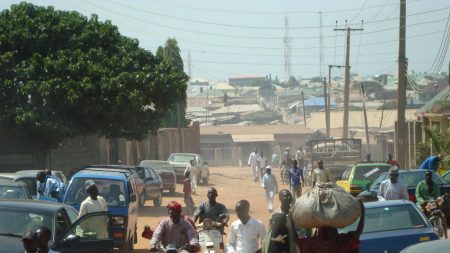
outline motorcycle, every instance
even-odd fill
[[[439,238],[445,238],[447,237],[442,218],[442,212],[440,208],[440,207],[444,202],[444,196],[434,199],[430,199],[426,205],[425,204],[425,208],[429,214],[429,220],[430,222],[433,226],[435,231]]]
[[[191,252],[189,245],[184,245],[178,248],[177,246],[173,244],[169,244],[165,247],[160,247],[160,246],[149,250],[149,252],[164,253],[174,253],[187,252]],[[194,250],[193,252],[195,252]]]
[[[224,253],[225,251],[223,240],[223,236],[219,230],[223,226],[220,222],[215,222],[209,219],[205,219],[201,224],[197,225],[198,234],[199,238],[200,250],[201,253]]]

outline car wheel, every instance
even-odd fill
[[[162,196],[161,191],[158,196],[158,197],[153,200],[154,206],[159,207],[161,206],[162,202]]]

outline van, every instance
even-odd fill
[[[112,168],[107,166],[102,167],[97,165],[92,167],[86,167],[74,174],[69,183],[63,202],[64,203],[72,206],[79,211],[81,202],[85,200],[88,196],[84,186],[87,180],[93,180],[97,186],[99,191],[99,195],[103,197],[106,201],[108,206],[108,210],[112,215],[112,230],[114,242],[114,247],[119,249],[121,253],[132,251],[138,237],[137,233],[138,205],[138,197],[135,179],[129,169],[121,169],[117,167]]]

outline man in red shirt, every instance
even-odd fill
[[[396,167],[400,168],[399,163],[395,160],[393,158],[391,154],[389,154],[388,157],[387,163],[391,165],[392,167],[396,166]]]

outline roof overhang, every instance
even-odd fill
[[[243,135],[232,135],[233,142],[238,143],[257,142],[274,142],[274,135],[272,134],[247,134]]]

